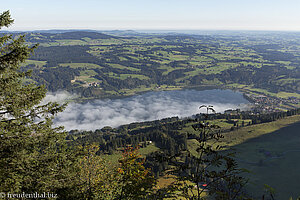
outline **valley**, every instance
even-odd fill
[[[93,0],[79,1],[6,1],[1,4],[0,27],[0,199],[119,200],[300,200],[300,28],[299,1],[192,1],[97,1]]]
[[[144,166],[150,169],[162,190],[169,187],[174,180],[183,178],[181,174],[171,175],[167,173],[178,164],[191,166],[190,170],[194,168],[192,164],[197,158],[198,150],[205,128],[216,128],[222,136],[216,147],[219,153],[224,155],[229,151],[236,151],[236,163],[251,172],[242,174],[243,178],[250,178],[245,190],[249,194],[258,198],[263,192],[264,184],[268,184],[276,190],[276,194],[279,199],[298,195],[296,186],[289,188],[289,184],[296,185],[298,175],[292,166],[297,167],[298,163],[292,160],[298,156],[298,140],[300,96],[300,41],[295,33],[260,33],[256,34],[242,33],[231,35],[147,34],[134,33],[119,35],[118,31],[109,35],[98,32],[78,32],[44,33],[31,32],[26,35],[28,45],[40,44],[33,55],[22,65],[21,70],[31,70],[33,75],[22,80],[25,85],[32,83],[45,86],[55,100],[60,91],[67,91],[69,107],[55,119],[54,123],[60,122],[68,131],[66,142],[72,146],[83,146],[95,144],[99,147],[98,155],[112,166],[117,166],[124,148],[139,147],[140,154],[145,160]],[[218,112],[206,115],[198,110],[201,104],[214,105]],[[166,157],[176,155],[177,162],[155,160],[160,156]],[[290,170],[292,174],[275,177],[270,170],[279,175]],[[248,105],[247,109],[240,109],[243,103]],[[210,96],[212,91],[217,91],[215,96]],[[228,92],[227,97],[220,94]],[[179,173],[190,173],[191,171],[183,171]],[[188,180],[189,185],[196,184]]]
[[[134,95],[144,91],[178,90],[185,88],[201,87],[208,88],[213,87],[218,88],[238,90],[250,96],[264,96],[271,99],[280,99],[272,102],[273,111],[299,107],[300,89],[299,71],[300,59],[300,42],[295,32],[275,32],[241,33],[218,35],[158,34],[145,34],[134,32],[128,35],[119,36],[117,31],[114,36],[98,32],[80,32],[48,33],[27,33],[26,37],[29,45],[39,43],[34,55],[23,65],[24,69],[31,69],[33,76],[28,82],[32,81],[41,84],[45,84],[49,91],[66,90],[80,95],[81,100],[110,98]],[[271,104],[267,104],[259,111],[268,110]]]

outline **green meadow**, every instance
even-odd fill
[[[101,68],[99,69],[104,68],[96,64],[90,63],[61,63],[63,64],[59,64],[59,66],[64,67],[68,67],[68,66],[72,68],[85,68],[90,69]]]
[[[224,134],[224,138],[220,140],[217,144],[225,147],[225,149],[233,149],[236,153],[236,159],[240,168],[244,168],[250,171],[250,173],[241,174],[249,179],[249,183],[245,189],[258,200],[264,192],[264,183],[275,189],[276,193],[276,199],[288,199],[292,196],[294,198],[300,196],[300,184],[299,186],[300,175],[299,171],[300,167],[300,115],[294,116],[272,122],[242,127],[238,129]],[[187,140],[187,142],[192,154],[197,155],[196,149],[199,143],[194,139]],[[225,119],[216,120],[210,122],[219,125],[224,128],[229,128],[230,126]],[[195,133],[191,126],[194,123],[190,123],[181,131],[186,132]]]
[[[26,60],[23,64],[22,62],[22,66],[33,65],[38,66],[36,67],[42,68],[45,64],[46,66],[47,61],[43,61],[33,60]]]
[[[134,36],[129,35],[124,37],[104,35],[106,37],[98,37],[98,33],[85,33],[73,34],[71,38],[66,34],[52,34],[32,33],[31,36],[37,43],[40,39],[40,46],[36,50],[34,55],[22,66],[35,65],[34,79],[39,84],[57,84],[55,88],[64,89],[64,84],[52,77],[53,80],[43,80],[39,76],[45,71],[49,72],[64,71],[56,67],[70,67],[72,72],[78,74],[78,71],[92,70],[96,73],[82,72],[75,79],[90,82],[98,82],[93,76],[97,75],[104,80],[100,86],[105,97],[111,94],[124,96],[123,90],[132,95],[143,88],[149,88],[143,91],[154,90],[161,85],[166,85],[170,88],[185,88],[210,85],[239,90],[244,93],[255,94],[262,94],[273,97],[287,98],[292,97],[300,98],[299,90],[300,84],[297,70],[300,59],[299,54],[294,49],[300,47],[291,42],[297,41],[297,36],[282,38],[282,45],[277,46],[278,40],[269,36],[252,36],[251,34],[246,37],[220,36],[173,35],[145,34]],[[71,85],[69,89],[92,90],[94,88],[87,88],[87,83],[77,82],[70,76],[64,76],[70,78]],[[281,109],[286,109],[298,106],[296,101],[289,106],[290,102],[275,106]],[[131,80],[125,81],[132,78],[138,83],[134,87]],[[84,98],[91,93],[81,92]],[[269,75],[276,72],[276,76]],[[151,84],[155,85],[155,87],[148,86]],[[100,97],[94,95],[95,99]]]
[[[248,191],[258,199],[263,192],[264,184],[268,185],[275,189],[276,193],[276,199],[288,199],[291,195],[294,198],[300,196],[300,184],[299,186],[300,175],[299,171],[300,167],[300,116],[299,115],[272,122],[245,127],[226,134],[225,137],[221,143],[221,145],[230,146],[237,152],[236,158],[240,167],[250,170],[249,174],[244,175],[249,178],[249,183],[247,187]]]
[[[300,196],[300,184],[299,186],[300,175],[299,171],[300,167],[300,122],[291,124],[272,132],[250,139],[245,142],[233,147],[237,152],[237,160],[240,167],[250,170],[250,173],[244,176],[249,177],[249,184],[246,189],[257,198],[259,198],[260,191],[262,191],[265,183],[275,189],[276,199],[287,199],[292,196],[294,198]]]

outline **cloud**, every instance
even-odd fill
[[[171,91],[151,92],[127,98],[108,100],[95,100],[91,102],[81,103],[70,103],[64,112],[58,114],[54,121],[56,126],[60,125],[64,126],[66,130],[78,129],[81,130],[93,130],[102,128],[105,126],[117,127],[123,124],[128,124],[134,122],[150,121],[174,116],[183,117],[187,117],[195,114],[200,113],[199,106],[203,104],[212,105],[217,112],[222,112],[227,109],[244,108],[248,101],[244,99],[240,93],[235,92],[228,90],[207,90],[203,91],[191,90],[183,90],[179,91]],[[49,99],[54,99],[58,100],[68,96],[64,93],[60,93],[58,94],[50,94]],[[204,108],[201,112],[205,112]]]
[[[47,103],[50,102],[54,102],[63,103],[67,101],[68,100],[76,98],[79,95],[73,94],[68,93],[70,92],[64,91],[59,91],[55,92],[47,92],[46,96],[42,101],[40,104],[42,105]]]

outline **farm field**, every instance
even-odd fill
[[[29,44],[40,44],[35,53],[22,67],[33,70],[33,80],[40,84],[45,84],[48,90],[52,91],[61,90],[66,90],[78,93],[81,99],[104,98],[112,96],[125,96],[152,90],[157,87],[162,90],[166,88],[178,88],[204,86],[211,86],[241,90],[245,93],[285,99],[294,98],[298,100],[287,104],[282,108],[299,107],[298,103],[300,87],[299,71],[300,61],[300,41],[296,34],[288,33],[251,34],[246,32],[233,36],[229,34],[225,35],[209,35],[167,34],[141,34],[117,36],[96,32],[76,31],[72,32],[47,34],[41,33],[31,33],[26,36]],[[50,74],[58,74],[50,77]],[[74,81],[76,76],[78,81]]]

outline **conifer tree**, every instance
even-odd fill
[[[62,188],[66,187],[68,179],[66,176],[67,165],[71,165],[65,146],[65,140],[66,134],[62,128],[52,128],[52,122],[53,116],[58,112],[63,111],[64,105],[61,106],[56,103],[49,103],[41,105],[42,100],[46,94],[46,89],[42,86],[37,86],[33,84],[23,84],[24,79],[30,76],[30,72],[22,72],[19,65],[26,60],[31,54],[36,46],[29,46],[25,43],[24,36],[16,36],[9,34],[2,34],[0,37],[0,191],[17,193],[26,192],[57,192]],[[0,28],[8,27],[14,22],[8,10],[0,14]]]

